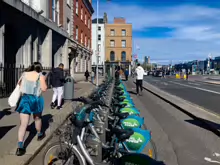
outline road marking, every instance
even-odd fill
[[[175,82],[171,81],[170,82],[172,83],[183,86],[196,89],[208,92],[220,95],[220,92],[218,92],[206,89],[198,87],[188,85]]]
[[[206,160],[208,162],[219,164],[220,164],[220,162],[215,160],[210,159],[212,158],[205,157],[204,160]]]
[[[218,153],[214,153],[213,156],[220,157],[220,154]]]
[[[188,83],[188,84],[200,86],[200,84],[189,82]]]

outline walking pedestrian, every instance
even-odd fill
[[[122,79],[123,72],[122,68],[119,68],[119,75],[121,81]]]
[[[126,69],[124,75],[125,73],[126,82],[128,79],[129,73],[128,69]]]
[[[95,74],[92,69],[91,74],[91,81],[94,85],[94,80]]]
[[[164,69],[162,69],[162,78],[165,78],[165,74],[166,74]]]
[[[120,77],[119,68],[116,68],[115,71],[115,79],[118,80],[119,80]]]
[[[56,106],[56,103],[55,103],[57,100],[57,108],[58,110],[62,109],[62,105],[63,91],[64,82],[65,80],[64,73],[63,68],[64,70],[64,64],[60,63],[58,67],[54,69],[53,70],[51,76],[51,82],[53,89],[53,95],[52,100],[51,107],[53,110]]]
[[[24,72],[18,82],[18,84],[20,87],[20,91],[22,94],[18,105],[16,109],[20,116],[20,125],[18,131],[18,147],[16,151],[16,156],[20,156],[24,155],[26,151],[24,147],[24,139],[27,127],[29,123],[31,113],[32,114],[35,121],[35,127],[37,131],[37,139],[38,141],[42,140],[45,136],[45,132],[42,132],[42,122],[41,117],[44,106],[44,99],[41,94],[46,91],[47,87],[46,83],[45,78],[41,73],[42,71],[42,67],[41,63],[37,62],[35,62]]]
[[[188,76],[189,74],[188,69],[186,69],[186,80],[188,80]]]
[[[137,95],[142,95],[143,88],[143,84],[144,70],[140,65],[138,62],[137,67],[135,71],[136,75],[136,89]],[[140,94],[139,91],[139,87],[140,89]]]
[[[88,71],[87,69],[84,75],[86,77],[86,81],[88,81],[88,77],[90,76]]]

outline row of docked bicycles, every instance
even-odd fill
[[[142,129],[145,120],[139,116],[140,112],[136,109],[131,97],[123,84],[120,80],[113,80],[112,78],[108,78],[87,98],[81,97],[73,99],[73,102],[77,101],[85,104],[72,113],[67,124],[56,132],[59,136],[59,141],[53,143],[45,149],[43,161],[43,165],[145,165],[162,164],[164,163],[156,161],[156,151],[151,138],[151,131]]]

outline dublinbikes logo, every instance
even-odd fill
[[[143,135],[139,133],[135,132],[134,133],[129,139],[127,139],[125,143],[129,150],[135,150],[133,151],[139,150],[144,143],[145,143],[145,139]]]
[[[125,128],[136,128],[140,127],[140,126],[139,122],[135,119],[125,119],[124,121],[123,119],[122,126]]]
[[[133,115],[134,114],[135,115],[140,113],[135,109],[133,108],[123,108],[119,111],[122,113],[130,113],[128,114]]]

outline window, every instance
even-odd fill
[[[90,47],[90,39],[88,39],[88,50]]]
[[[88,18],[88,27],[90,30],[90,18]]]
[[[71,6],[70,5],[70,0],[67,0],[67,5]]]
[[[81,31],[81,44],[83,44],[83,31]]]
[[[85,25],[87,25],[87,14],[85,12]]]
[[[101,31],[101,27],[99,25],[98,30]]]
[[[111,36],[115,36],[115,30],[113,29],[111,29]]]
[[[98,38],[98,40],[101,41],[101,35],[99,33]]]
[[[71,31],[70,25],[70,21],[67,17],[67,31],[70,35],[70,29]]]
[[[121,61],[124,62],[126,61],[126,53],[127,52],[123,51],[121,53]]]
[[[83,20],[83,8],[81,6],[81,20]]]
[[[126,36],[126,30],[124,28],[122,31],[122,36]]]
[[[114,40],[110,40],[110,45],[111,47],[115,47],[115,41]]]
[[[77,42],[78,40],[78,26],[76,26],[76,33],[75,38]]]
[[[110,61],[113,61],[111,62],[115,61],[115,53],[116,52],[112,51],[110,53]]]
[[[126,46],[126,40],[122,40],[121,43],[122,43],[122,47],[125,48]]]
[[[78,0],[76,0],[76,13],[78,16]]]
[[[98,44],[98,50],[100,53],[101,49],[101,44]]]
[[[85,39],[84,44],[85,42],[85,47],[87,47],[87,36],[85,34]]]
[[[58,26],[59,24],[59,10],[60,12],[59,0],[56,0],[54,1],[53,2],[52,8],[53,12],[53,21],[57,23]]]

